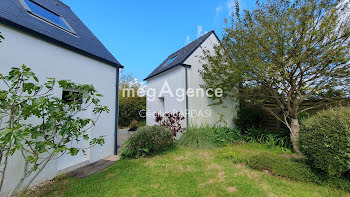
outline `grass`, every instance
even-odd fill
[[[81,180],[65,177],[58,180],[52,184],[42,188],[34,194],[37,196],[350,196],[350,194],[342,190],[337,189],[308,182],[298,182],[290,179],[273,176],[267,171],[261,171],[255,170],[242,163],[246,162],[251,157],[255,155],[268,154],[273,154],[290,157],[294,155],[284,153],[278,149],[272,149],[264,145],[253,143],[248,144],[240,144],[214,149],[198,149],[187,147],[179,147],[160,155],[150,158],[143,158],[135,160],[129,159],[124,159],[119,161],[114,165],[104,171]]]

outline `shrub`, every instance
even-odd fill
[[[276,154],[272,154],[264,153],[265,154],[260,154],[250,157],[248,164],[251,168],[261,170],[266,170],[276,176],[280,176],[299,181],[309,181],[318,182],[317,180],[318,178],[308,165],[301,162],[296,161],[290,158],[284,157],[280,155]]]
[[[219,127],[213,126],[215,127],[207,127],[203,129],[209,130],[207,131],[210,133],[212,133],[214,138],[216,142],[219,146],[223,146],[227,144],[231,144],[235,143],[235,142],[243,139],[243,136],[242,136],[240,131],[236,129],[234,129],[227,127]]]
[[[244,137],[245,141],[250,142],[256,142],[260,143],[265,144],[270,148],[279,148],[284,152],[288,151],[291,147],[289,135],[283,130],[281,130],[278,132],[272,133],[267,130],[268,129],[261,128],[257,128],[251,127],[253,128],[248,128],[248,130],[244,133]]]
[[[319,112],[315,115],[303,120],[301,124],[300,139],[300,148],[302,152],[307,158],[309,162],[313,167],[321,170],[332,176],[340,176],[350,172],[350,107],[339,107]]]
[[[140,116],[140,111],[146,109],[146,97],[138,97],[136,94],[133,98],[132,96],[128,97],[127,96],[123,97],[123,90],[119,90],[119,125],[122,127],[127,127],[133,120],[137,120],[138,122],[145,121],[145,118]]]
[[[181,120],[182,122],[185,118],[180,114],[182,113],[179,112],[175,113],[165,113],[164,117],[160,114],[159,113],[155,113],[155,123],[156,121],[159,125],[164,127],[168,129],[173,133],[174,139],[176,139],[177,134],[183,132],[183,130]]]
[[[235,121],[235,123],[237,126],[241,131],[245,131],[249,128],[253,127],[258,128],[262,127],[264,122],[264,111],[260,108],[254,105],[247,103],[243,100],[240,101],[240,106],[237,112],[237,118]]]
[[[350,192],[350,181],[345,179],[346,178],[341,178],[329,176],[323,172],[316,171],[309,166],[304,159],[298,160],[285,156],[278,154],[266,153],[260,154],[249,157],[247,162],[248,166],[254,169],[261,170],[266,170],[273,175],[283,177],[294,180],[298,181],[311,182],[316,183],[320,185],[331,186],[329,187],[339,188]],[[242,159],[242,156],[238,157]]]
[[[209,133],[208,131],[201,128],[191,128],[185,131],[181,137],[178,142],[179,145],[192,147],[197,148],[212,148],[217,147],[217,145],[215,139],[212,134],[213,133]]]
[[[129,158],[136,158],[155,155],[156,154],[166,150],[173,146],[173,137],[171,132],[163,127],[159,126],[146,126],[138,129],[135,133],[131,135],[129,139],[124,146],[122,150],[122,156]]]
[[[242,139],[242,137],[240,133],[240,131],[226,127],[215,127],[217,126],[211,127],[207,126],[205,127],[195,128],[191,128],[186,131],[181,137],[178,143],[180,145],[193,147],[198,148],[211,148],[221,146],[235,142]]]

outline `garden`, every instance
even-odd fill
[[[33,192],[31,196],[346,196],[350,196],[349,161],[349,141],[342,143],[338,139],[348,139],[350,135],[350,107],[343,107],[322,111],[302,121],[300,142],[304,157],[291,152],[289,140],[281,136],[270,134],[257,134],[257,128],[243,133],[237,129],[232,129],[224,127],[210,127],[194,128],[187,130],[179,140],[174,141],[171,131],[160,126],[142,127],[132,135],[122,154],[123,158],[111,167],[99,173],[83,179],[77,179],[63,176],[58,177],[49,184]]]

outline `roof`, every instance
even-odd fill
[[[147,76],[144,80],[147,80],[160,74],[171,69],[184,64],[184,63],[195,50],[199,47],[200,47],[203,42],[212,34],[213,34],[217,37],[214,31],[210,31],[194,41],[179,50],[172,54],[157,67],[152,73]],[[174,59],[172,58],[177,57]]]
[[[30,0],[37,4],[64,18],[65,20],[73,30],[72,32],[66,31],[40,19],[29,13],[20,0],[0,0],[0,23],[7,25],[20,30],[49,42],[74,51],[81,54],[95,59],[118,68],[123,67],[116,59],[72,11],[70,7],[57,0]]]

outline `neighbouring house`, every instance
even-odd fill
[[[211,31],[179,50],[172,54],[145,79],[147,82],[147,106],[147,117],[146,119],[147,125],[155,125],[154,113],[159,113],[163,114],[169,112],[180,112],[185,118],[184,127],[194,127],[210,125],[225,125],[230,127],[234,127],[234,120],[237,115],[237,102],[224,100],[222,105],[209,105],[214,102],[207,95],[205,90],[200,87],[203,81],[199,72],[206,61],[202,57],[205,55],[203,50],[207,50],[213,55],[215,46],[221,43],[214,31]],[[188,96],[182,97],[183,90],[188,90]],[[214,92],[211,90],[209,96]]]
[[[73,12],[69,7],[58,0],[0,0],[0,31],[5,38],[0,45],[0,57],[1,61],[0,72],[5,74],[9,72],[11,67],[19,67],[23,64],[27,65],[37,74],[40,81],[45,81],[47,77],[54,77],[59,80],[71,80],[74,82],[82,84],[92,84],[104,96],[101,101],[101,105],[107,105],[110,109],[110,113],[102,115],[96,125],[90,130],[92,137],[105,136],[105,142],[104,146],[96,146],[88,150],[86,155],[82,154],[73,157],[66,155],[50,162],[44,170],[34,182],[36,184],[53,178],[61,174],[110,156],[116,153],[117,146],[116,142],[118,105],[118,92],[119,70],[122,66],[115,58]],[[21,175],[23,167],[23,162],[18,162],[23,158],[18,154],[16,154],[10,159],[7,171],[8,174],[4,184],[5,190],[11,190],[15,185]],[[69,90],[65,90],[57,88],[53,91],[55,96],[60,97]],[[81,115],[87,118],[91,116],[92,112],[88,110]],[[86,141],[82,146],[89,145]]]

